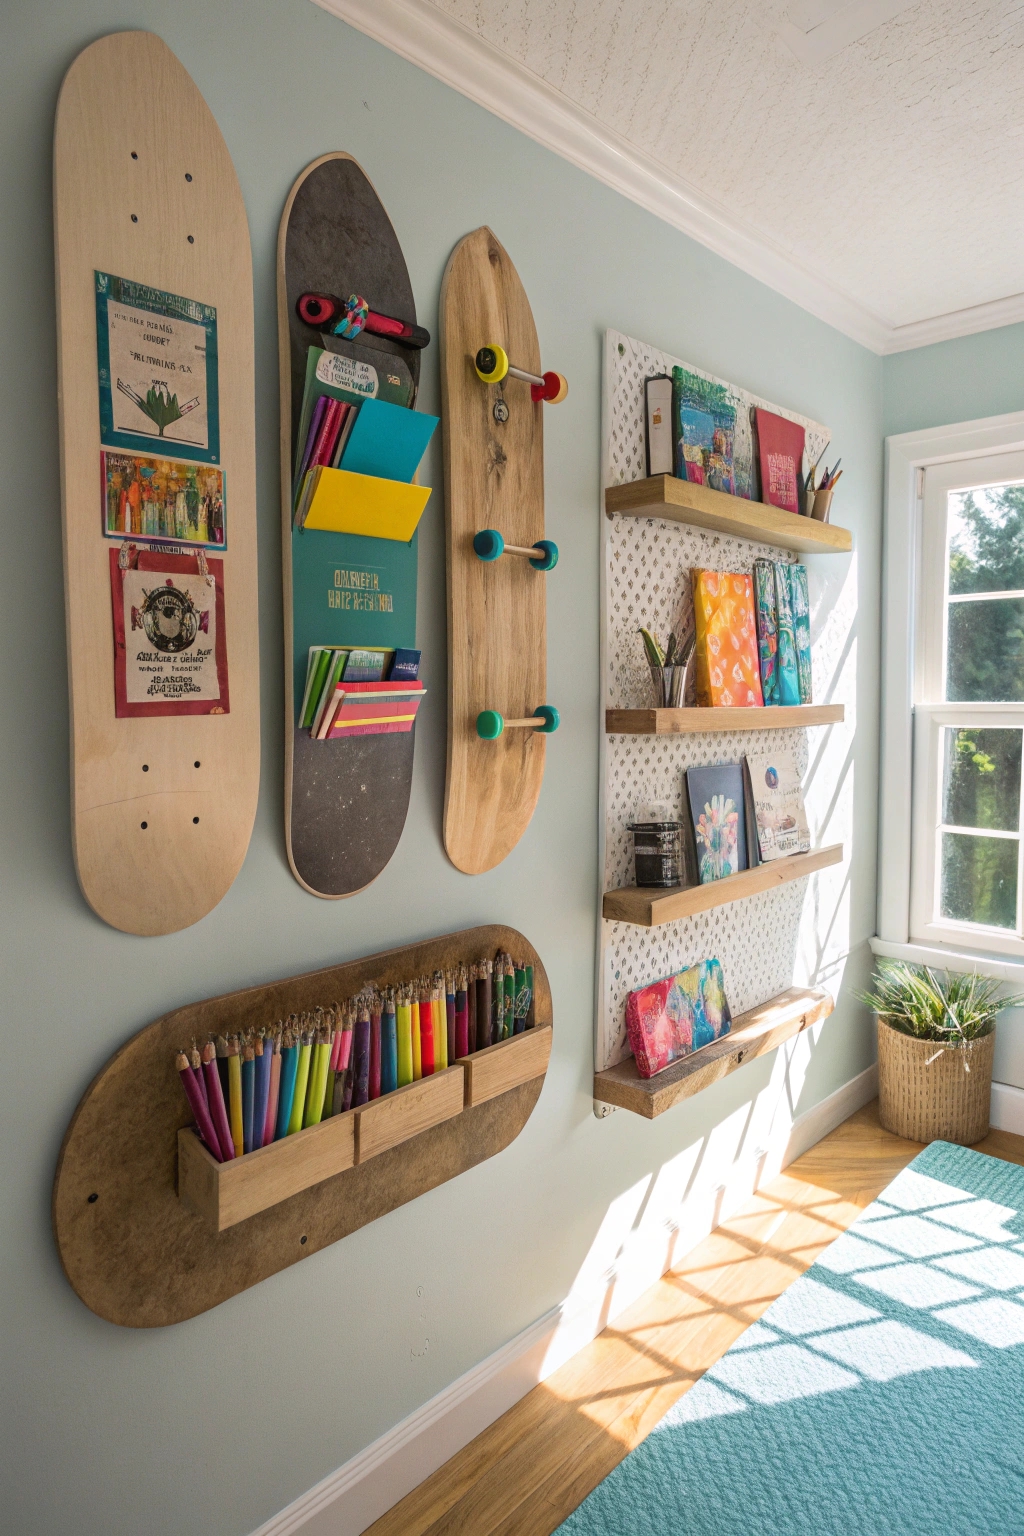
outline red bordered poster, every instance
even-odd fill
[[[122,569],[120,549],[110,549],[110,562],[114,639],[115,710],[117,717],[138,717],[229,713],[229,696],[224,607],[223,560],[129,546],[126,567]]]

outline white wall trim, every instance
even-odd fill
[[[357,1536],[592,1339],[664,1273],[680,1265],[688,1252],[751,1196],[752,1191],[798,1157],[877,1094],[877,1068],[873,1065],[794,1121],[785,1140],[774,1149],[757,1151],[731,1173],[729,1186],[688,1198],[670,1229],[654,1227],[600,1278],[600,1284],[574,1295],[542,1317],[260,1527],[252,1536]]]
[[[879,938],[891,945],[908,945],[909,935],[911,858],[910,790],[913,764],[912,729],[916,556],[919,519],[918,471],[931,465],[1024,448],[1024,411],[889,436],[885,444],[885,496],[883,530],[882,669],[877,922]]]
[[[877,354],[897,352],[1024,320],[1024,293],[897,327],[834,285],[826,275],[810,268],[609,128],[549,84],[426,0],[315,0],[324,9],[374,39],[645,209]]]
[[[903,960],[916,964],[966,973],[975,971],[980,975],[1011,983],[1024,992],[1024,962],[974,951],[912,942],[899,943],[876,937],[869,941],[872,952],[877,956]]]
[[[993,1128],[1019,1135],[1024,1135],[1024,1089],[1004,1083],[993,1082],[990,1115],[990,1124]]]

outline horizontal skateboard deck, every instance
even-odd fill
[[[256,809],[260,762],[255,481],[252,266],[246,212],[228,149],[198,89],[172,52],[154,34],[138,31],[108,35],[82,51],[65,76],[56,114],[54,183],[62,497],[71,730],[72,821],[75,863],[83,894],[98,916],[123,931],[151,936],[179,930],[204,917],[228,891],[245,858]],[[126,107],[125,81],[145,82]]]
[[[541,790],[546,752],[544,733],[531,729],[506,729],[495,739],[480,739],[476,719],[485,710],[515,719],[532,716],[546,702],[546,575],[523,558],[479,559],[473,539],[482,530],[496,530],[506,546],[533,546],[544,537],[543,404],[532,399],[530,385],[512,377],[488,385],[479,378],[474,362],[480,348],[499,346],[519,369],[541,375],[540,349],[530,305],[512,261],[486,226],[463,238],[450,257],[441,289],[440,327],[447,541],[449,697],[444,840],[447,854],[458,869],[474,875],[498,865],[518,843],[531,819]]]
[[[390,861],[404,828],[412,782],[414,731],[317,741],[297,725],[310,646],[325,645],[415,648],[417,535],[407,542],[313,529],[293,530],[293,484],[297,439],[309,348],[318,347],[358,366],[383,399],[396,395],[413,405],[419,380],[420,352],[364,330],[352,341],[319,332],[299,317],[296,305],[303,294],[363,295],[376,311],[415,322],[415,306],[406,264],[395,231],[369,180],[350,155],[339,152],[322,156],[305,169],[291,190],[281,221],[278,251],[278,280],[281,399],[282,546],[285,625],[285,831],[289,862],[296,878],[311,894],[335,899],[354,894],[372,882]]]

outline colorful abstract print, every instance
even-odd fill
[[[627,1033],[640,1076],[647,1078],[729,1032],[731,1019],[720,962],[714,957],[630,993],[626,1005]]]

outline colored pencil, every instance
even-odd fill
[[[414,989],[409,997],[411,1045],[413,1080],[419,1080],[423,1077],[422,1064],[422,1043],[418,995]]]
[[[327,1081],[327,1074],[331,1051],[330,1031],[322,1010],[318,1010],[319,1025],[316,1030],[312,1049],[309,1086],[303,1120],[303,1128],[320,1123],[323,1115]]]
[[[306,1027],[300,1031],[300,1039],[294,1096],[288,1124],[288,1135],[295,1134],[302,1129],[302,1125],[308,1088],[313,1039],[306,1016],[302,1016],[306,1021]]]
[[[232,1136],[236,1156],[242,1156],[244,1151],[241,1067],[238,1038],[234,1035],[228,1042],[229,1111]]]
[[[514,1026],[514,970],[511,960],[505,955],[504,964],[504,975],[505,979],[504,992],[504,1007],[502,1039],[512,1038]]]
[[[368,1084],[368,1100],[374,1100],[380,1097],[381,1093],[382,1061],[381,1056],[382,1047],[381,1030],[381,1002],[379,997],[374,995],[370,1007],[370,1050]]]
[[[448,1041],[445,1000],[445,985],[443,973],[436,972],[434,976],[432,999],[434,1030],[435,1071],[445,1069],[448,1064]]]
[[[247,1153],[253,1150],[253,1131],[255,1100],[255,1055],[253,1045],[247,1040],[242,1050],[241,1080],[242,1094],[243,1138],[243,1151]]]
[[[353,1050],[354,1087],[352,1101],[353,1108],[368,1103],[370,1060],[370,1014],[365,1002],[359,1009],[355,1027],[355,1034]]]
[[[223,1035],[217,1035],[215,1043],[217,1067],[222,1089],[222,1094],[226,1107],[229,1103],[229,1083],[228,1060],[229,1051],[227,1038]]]
[[[464,967],[459,971],[454,998],[454,1046],[453,1059],[456,1060],[469,1054],[469,1030],[468,981]]]
[[[265,1046],[272,1049],[269,1083],[268,1101],[263,1134],[263,1145],[270,1145],[275,1138],[278,1105],[280,1092],[281,1066],[281,1031],[279,1026],[273,1037],[272,1046],[268,1039]]]
[[[476,964],[471,964],[468,971],[467,988],[468,1022],[468,1053],[474,1053],[477,1048],[477,968]]]
[[[532,1029],[535,1025],[534,969],[532,965],[526,965],[525,969],[528,994],[527,1020],[526,1027]]]
[[[399,992],[396,1008],[397,1060],[397,1086],[405,1086],[413,1081],[413,1058],[411,1020],[411,1011],[408,996],[403,992]]]
[[[220,1079],[216,1053],[216,1044],[210,1040],[204,1047],[201,1056],[206,1084],[209,1109],[220,1149],[220,1161],[234,1160],[234,1146]]]
[[[397,1031],[396,1008],[394,993],[389,993],[384,1000],[380,1024],[381,1033],[380,1050],[380,1093],[385,1094],[395,1091],[398,1086]]]
[[[204,1142],[213,1156],[219,1162],[223,1160],[218,1137],[212,1120],[204,1091],[193,1070],[188,1055],[180,1051],[176,1057],[175,1063],[198,1128]]]
[[[297,1024],[297,1020],[293,1014],[283,1034],[282,1043],[282,1063],[278,1112],[275,1139],[282,1139],[287,1135],[295,1096],[299,1051],[299,1043],[291,1023]]]
[[[456,997],[454,972],[449,971],[445,977],[446,1042],[446,1064],[454,1062],[457,1056],[465,1053],[456,1051]]]
[[[419,1001],[421,1070],[423,1078],[434,1074],[435,1067],[435,1049],[433,1000],[425,983],[421,989]]]
[[[492,962],[486,959],[477,966],[477,1050],[483,1049],[493,1044],[492,1021]]]
[[[514,984],[513,1034],[518,1034],[525,1031],[527,1016],[529,1008],[529,997],[527,991],[527,982],[525,968],[521,967],[514,970]]]
[[[255,1055],[255,1085],[253,1123],[253,1149],[259,1149],[262,1145],[269,1094],[272,1051],[270,1039],[261,1033],[255,1036],[253,1048]]]

